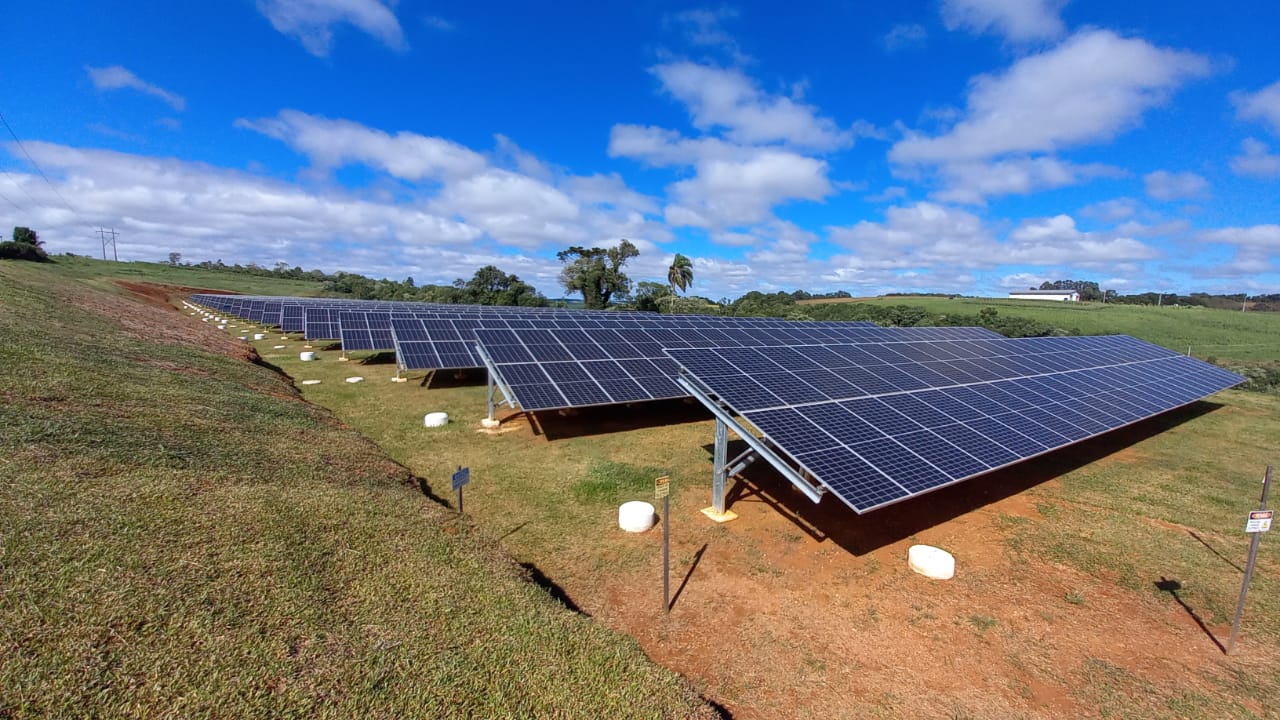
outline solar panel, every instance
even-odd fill
[[[682,377],[705,396],[744,418],[798,466],[859,514],[1057,449],[1195,401],[1244,381],[1245,377],[1127,336],[1107,336],[888,343],[877,345],[772,348],[769,352],[743,347],[672,349],[666,351],[683,369]],[[951,354],[952,360],[926,359]]]
[[[304,312],[304,339],[309,340],[335,340],[340,338],[339,325],[339,317],[341,310],[337,307],[305,307]]]
[[[534,411],[688,397],[688,393],[675,382],[679,368],[664,351],[673,348],[712,348],[730,343],[755,349],[744,355],[744,367],[756,373],[783,375],[782,369],[769,358],[797,342],[820,343],[880,340],[886,350],[906,341],[938,337],[988,337],[989,331],[972,328],[885,328],[834,324],[827,326],[793,323],[773,321],[759,324],[743,323],[732,329],[728,325],[674,328],[633,325],[620,328],[481,328],[474,332],[490,361],[489,367],[525,411]],[[773,404],[819,398],[819,390],[808,384],[790,384],[772,394],[754,383],[739,390],[758,394],[758,401]],[[853,386],[810,361],[809,367],[799,371],[815,385],[834,391],[853,390]],[[817,345],[808,351],[820,362],[848,362],[843,356],[829,354]]]
[[[339,334],[343,351],[374,350],[393,350],[395,346],[391,326],[392,313],[385,311],[362,311],[340,310],[339,315]]]

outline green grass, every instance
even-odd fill
[[[628,463],[612,461],[596,461],[588,469],[586,476],[574,485],[572,492],[575,499],[585,502],[614,505],[653,489],[655,479],[664,474],[663,470],[657,468],[636,466]]]
[[[91,309],[100,303],[152,327],[175,323],[177,314],[120,300],[72,277],[94,272],[85,266],[40,266],[0,261],[0,564],[0,717],[494,717],[706,717],[711,712],[681,678],[649,662],[636,643],[562,607],[499,548],[494,536],[420,494],[408,472],[323,409],[301,402],[287,379],[263,367],[202,349],[217,332],[192,322],[197,344],[145,340]],[[182,284],[180,268],[147,279]]]
[[[147,262],[112,262],[79,256],[54,256],[59,276],[97,282],[102,279],[116,279],[137,282],[151,282],[207,289],[217,289],[249,294],[305,296],[318,296],[323,294],[323,284],[318,282],[253,276],[249,274]]]
[[[888,296],[862,301],[885,306],[909,305],[922,307],[933,313],[975,315],[985,308],[992,308],[1002,315],[1025,317],[1068,330],[1078,330],[1083,334],[1128,334],[1185,354],[1190,349],[1193,356],[1244,361],[1277,361],[1280,357],[1280,313],[1242,312],[1194,307],[1155,307],[1094,303],[1071,303],[975,298]]]

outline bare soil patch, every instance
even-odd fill
[[[232,294],[224,291],[184,287],[171,285],[114,280],[115,284],[131,294],[132,298],[88,291],[72,283],[59,287],[68,301],[79,307],[97,313],[135,337],[202,348],[252,362],[258,362],[260,358],[254,348],[205,323],[185,316],[175,323],[174,314],[180,314],[174,303],[175,299],[185,297],[192,293],[209,293]]]
[[[1095,717],[1097,710],[1086,691],[1098,669],[1141,678],[1155,702],[1187,692],[1215,693],[1211,676],[1229,676],[1233,665],[1179,606],[1159,603],[1068,567],[1025,563],[1005,546],[1008,518],[1038,518],[1032,499],[1020,492],[865,553],[851,552],[829,537],[813,537],[774,507],[779,505],[804,518],[807,500],[775,481],[761,480],[754,495],[732,505],[740,520],[713,528],[700,516],[675,517],[673,587],[682,589],[669,616],[661,612],[660,560],[636,574],[610,579],[598,587],[565,586],[575,603],[602,622],[635,636],[652,658],[700,683],[737,718],[878,717]],[[931,581],[906,568],[907,547],[917,542],[940,546],[956,555],[959,574],[950,582]],[[655,559],[662,539],[656,530],[640,540],[654,546]],[[685,584],[685,575],[696,553],[699,561]],[[849,516],[849,525],[879,520]],[[1084,598],[1078,606],[1067,599],[1075,593]],[[1229,628],[1217,627],[1214,634],[1224,638]]]

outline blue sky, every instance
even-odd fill
[[[661,280],[675,251],[695,259],[695,293],[719,299],[753,290],[846,290],[856,295],[917,291],[994,295],[1060,278],[1090,279],[1118,291],[1280,292],[1280,54],[1274,49],[1280,6],[1270,3],[947,0],[919,3],[836,2],[692,5],[665,3],[484,3],[359,0],[235,0],[213,4],[147,1],[121,7],[95,2],[18,3],[6,10],[6,37],[22,39],[21,58],[0,73],[0,111],[21,144],[0,127],[0,228],[31,225],[54,251],[99,255],[98,226],[117,229],[121,259],[256,262],[446,283],[490,262],[559,297],[557,251],[572,245],[607,246],[629,237],[642,251],[629,268],[633,280]]]

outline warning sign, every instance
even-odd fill
[[[1257,533],[1270,531],[1274,510],[1257,510],[1249,512],[1245,532],[1248,533]]]
[[[669,476],[663,476],[655,479],[655,498],[660,499],[669,496],[669,490],[670,480]]]

